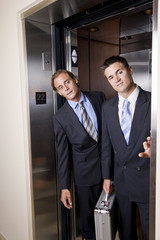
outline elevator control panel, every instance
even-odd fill
[[[42,69],[45,71],[50,71],[51,69],[51,53],[49,52],[42,52]]]

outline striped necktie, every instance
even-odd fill
[[[80,108],[81,116],[82,114],[83,125],[86,130],[92,138],[96,141],[98,141],[98,138],[97,133],[91,120],[84,107],[82,102],[79,102],[78,104]]]
[[[125,101],[124,99],[124,104],[121,117],[121,128],[124,135],[125,139],[128,145],[130,133],[131,127],[132,118],[131,113],[129,108],[130,104],[130,102],[126,99]]]

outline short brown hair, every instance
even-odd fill
[[[106,67],[107,68],[112,64],[116,62],[118,62],[122,64],[123,64],[123,66],[127,69],[129,69],[129,65],[127,61],[124,57],[118,56],[113,56],[111,57],[110,57],[106,59],[105,60],[103,66],[101,67],[105,72]]]
[[[56,90],[54,83],[55,78],[56,78],[62,73],[68,74],[70,78],[71,77],[73,79],[75,79],[76,78],[74,74],[71,72],[67,70],[61,69],[57,70],[52,76],[51,81],[52,81],[51,83],[53,90],[55,90],[56,92],[57,88]]]

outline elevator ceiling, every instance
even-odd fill
[[[37,12],[28,17],[28,19],[48,24],[54,24],[54,23],[78,13],[97,5],[102,5],[107,2],[110,2],[110,0],[103,1],[101,0],[84,0],[86,1],[78,0],[57,0],[48,6]]]
[[[141,5],[142,7],[147,4],[149,4],[153,1],[149,0],[103,0],[105,1],[99,0],[84,0],[86,1],[78,0],[56,0],[56,1],[31,15],[26,18],[36,23],[37,22],[43,23],[46,24],[53,24],[65,19],[65,22],[67,22],[67,24],[70,24],[70,20],[67,19],[71,19],[71,23],[72,21],[71,17],[76,16],[77,16],[76,21],[83,18],[87,19],[90,18],[90,22],[92,22],[95,20],[91,17],[97,15],[97,18],[102,18],[104,13],[108,16],[111,16],[118,13],[119,12],[123,9],[123,11],[134,10],[136,7]],[[84,24],[81,21],[82,25]]]

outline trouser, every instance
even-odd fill
[[[94,216],[94,209],[99,197],[102,190],[102,183],[100,183],[100,184],[92,186],[76,186],[76,191],[79,208],[80,222],[81,229],[83,237],[86,239],[96,239],[95,236]]]
[[[136,240],[138,239],[137,235],[136,220],[136,206],[138,207],[140,215],[141,225],[142,227],[144,240],[149,240],[149,203],[142,203],[129,201],[127,198],[118,194],[116,194],[117,199],[119,207],[120,213],[120,218],[119,235],[121,240]]]

